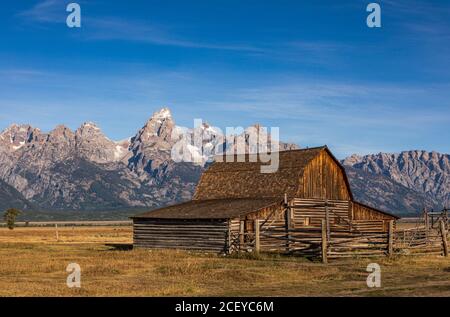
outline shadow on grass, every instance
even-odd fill
[[[244,252],[237,252],[226,256],[231,259],[238,259],[259,260],[282,261],[290,260],[297,261],[313,262],[317,262],[317,259],[312,257],[302,256],[297,255],[293,254],[268,253],[266,253]]]
[[[131,244],[106,244],[104,245],[110,248],[109,251],[128,251],[133,250],[133,245]]]

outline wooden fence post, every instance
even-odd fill
[[[227,246],[226,250],[227,254],[231,254],[232,252],[232,244],[231,227],[231,222],[229,219],[228,223],[227,240]]]
[[[240,221],[239,238],[239,249],[241,252],[244,248],[245,240],[245,221]]]
[[[444,255],[446,257],[448,257],[448,247],[447,232],[445,228],[445,225],[443,220],[441,220],[440,223],[440,228],[442,239]]]
[[[261,220],[257,219],[253,222],[255,222],[255,226],[254,230],[255,234],[255,252],[258,253],[260,252],[260,221]]]
[[[286,252],[289,253],[291,248],[291,236],[290,231],[292,227],[292,221],[291,212],[291,208],[287,206],[286,205],[285,221],[286,241]]]
[[[445,216],[444,221],[445,219],[445,227],[447,231],[449,228],[449,222],[448,211],[445,207],[444,212]]]
[[[388,239],[388,256],[392,256],[393,255],[394,237],[394,221],[392,220],[389,221]]]
[[[55,229],[56,237],[56,241],[59,242],[59,237],[58,226],[59,225],[55,224]]]
[[[328,263],[327,252],[327,247],[328,243],[327,238],[327,229],[326,220],[322,220],[322,226],[321,224],[322,230],[322,262],[326,264]]]

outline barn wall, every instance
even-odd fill
[[[317,206],[326,204],[324,199],[308,199],[294,198],[291,203],[293,214],[293,221],[295,228],[308,227],[320,227],[322,223],[322,220],[326,219],[326,211],[325,206]],[[339,229],[349,229],[350,219],[349,201],[345,200],[328,200],[328,203],[333,206],[328,207],[330,225],[332,229],[338,230]]]
[[[346,200],[328,200],[328,204],[332,205],[328,207],[329,219],[330,226],[332,231],[346,231],[371,232],[388,232],[389,220],[395,220],[395,218],[357,203]],[[311,228],[320,228],[322,224],[322,220],[326,220],[326,210],[324,205],[326,200],[322,199],[314,199],[294,198],[289,203],[292,214],[290,223],[292,229]],[[262,217],[265,213],[259,213],[255,214],[256,218],[264,220],[269,219],[262,227],[263,230],[272,227],[286,227],[286,219],[284,213],[284,207],[274,214],[270,214],[270,218]],[[357,215],[356,220],[353,215]],[[251,227],[249,231],[254,231]]]
[[[228,220],[182,220],[178,219],[174,220],[164,219],[134,219],[133,228],[134,247],[149,248],[199,250],[205,251],[220,252],[226,251],[228,240]]]
[[[326,151],[323,151],[313,159],[305,168],[302,180],[302,192],[298,193],[298,197],[307,198],[317,198],[337,200],[351,200],[350,190],[347,185],[344,172],[336,162]]]
[[[353,219],[356,220],[395,220],[395,217],[382,213],[367,206],[365,206],[356,202],[352,202],[353,208]]]
[[[389,222],[394,219],[394,227],[396,218],[392,216],[383,213],[364,205],[360,204],[356,202],[352,202],[352,212],[353,218],[354,228],[360,231],[380,231],[387,232],[389,227]]]

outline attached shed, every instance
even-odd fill
[[[279,152],[279,167],[276,172],[267,174],[261,173],[261,165],[266,164],[259,161],[257,157],[247,155],[214,163],[203,173],[192,201],[152,211],[133,217],[134,229],[134,243],[135,247],[188,249],[221,252],[229,252],[233,244],[233,239],[241,233],[254,231],[256,219],[262,228],[275,223],[287,223],[294,228],[313,228],[321,225],[322,220],[326,218],[332,230],[371,232],[387,232],[389,221],[398,219],[398,217],[377,209],[354,201],[345,170],[325,145],[324,147]]]
[[[268,213],[277,208],[281,210],[281,201],[270,198],[237,198],[235,199],[193,200],[189,202],[164,208],[139,215],[133,218],[134,230],[134,246],[138,247],[200,250],[220,252],[226,252],[229,246],[232,232],[239,232],[240,221],[250,214],[254,214],[259,217],[267,217]]]

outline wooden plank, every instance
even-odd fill
[[[245,236],[245,221],[240,221],[239,234],[239,249],[241,252],[244,248]]]

